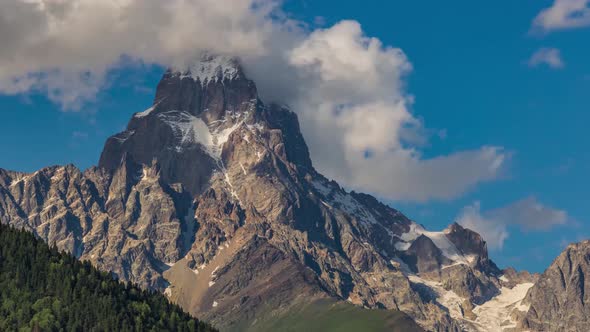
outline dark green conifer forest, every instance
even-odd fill
[[[192,317],[176,305],[172,304],[161,294],[142,290],[136,286],[122,283],[114,279],[111,274],[99,271],[88,262],[81,262],[71,255],[59,252],[55,247],[50,247],[30,233],[0,224],[0,331],[191,331],[216,331],[211,326]]]

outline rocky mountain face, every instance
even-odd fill
[[[569,245],[556,259],[546,271],[542,274],[523,300],[523,304],[529,307],[522,320],[522,328],[537,331],[588,331],[590,322],[590,279],[590,241],[585,241],[580,243]]]
[[[576,256],[575,267],[559,269],[561,278],[542,276],[539,284],[569,290],[567,297],[555,296],[550,303],[534,287],[526,298],[531,309],[521,302],[536,276],[500,269],[489,259],[485,241],[476,233],[454,223],[442,232],[431,232],[369,195],[347,191],[318,173],[313,166],[295,114],[288,108],[260,101],[254,82],[248,79],[235,59],[209,55],[185,71],[169,70],[159,83],[153,107],[133,115],[125,131],[108,138],[98,166],[82,172],[71,165],[50,167],[31,174],[0,170],[0,221],[30,230],[52,244],[142,287],[160,290],[186,310],[227,331],[254,324],[260,315],[287,312],[291,306],[332,298],[368,308],[401,310],[429,331],[499,331],[517,328],[519,318],[526,317],[519,325],[538,329],[546,318],[564,317],[564,302],[580,301],[579,311],[585,315],[582,264],[586,256]]]

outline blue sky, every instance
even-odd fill
[[[504,147],[512,156],[504,173],[492,181],[479,184],[467,193],[446,199],[415,202],[389,199],[388,203],[431,229],[441,229],[456,219],[464,208],[480,201],[482,211],[493,211],[530,197],[553,211],[559,210],[568,214],[565,222],[538,230],[507,221],[505,225],[508,235],[501,248],[492,249],[491,257],[502,267],[510,266],[541,272],[557,255],[567,243],[589,237],[588,213],[590,153],[587,147],[590,98],[590,26],[567,29],[549,28],[544,31],[532,31],[533,21],[543,9],[551,7],[555,2],[537,0],[481,2],[459,0],[452,3],[415,1],[347,1],[289,0],[283,7],[290,17],[320,28],[329,27],[344,19],[354,19],[360,23],[366,35],[378,38],[384,44],[403,49],[414,69],[405,78],[405,90],[416,98],[411,112],[423,121],[425,127],[445,135],[433,135],[421,152],[427,158],[491,145]],[[85,102],[78,111],[63,111],[60,105],[51,101],[42,93],[0,94],[1,119],[0,125],[0,167],[31,172],[47,165],[73,163],[82,169],[96,164],[105,139],[125,126],[132,113],[141,111],[151,104],[155,87],[164,69],[160,66],[140,66],[127,64],[110,71],[95,101]],[[542,63],[534,66],[529,62],[533,54],[542,49],[559,50],[561,65]],[[491,212],[486,218],[495,222]]]

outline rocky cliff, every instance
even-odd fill
[[[590,240],[570,245],[562,252],[545,272],[539,278],[535,285],[531,289],[522,303],[529,307],[522,321],[522,328],[537,331],[574,331],[579,332],[588,331],[590,320],[590,297],[588,293],[590,289]]]
[[[314,169],[295,114],[286,107],[265,103],[259,98],[254,82],[248,79],[236,59],[218,56],[207,56],[186,70],[169,70],[159,83],[153,107],[133,115],[126,130],[107,139],[98,167],[81,172],[73,166],[51,167],[29,174],[0,170],[0,221],[30,230],[43,239],[127,280],[135,282],[143,287],[160,290],[187,310],[227,330],[254,323],[262,312],[284,312],[295,305],[323,299],[346,301],[358,306],[404,311],[428,331],[496,331],[489,319],[502,328],[515,324],[509,313],[515,303],[494,304],[509,291],[517,292],[521,300],[529,286],[527,277],[507,279],[489,258],[485,241],[476,233],[455,224],[441,232],[431,232],[369,195],[347,191],[320,174]],[[488,317],[485,305],[491,303],[502,308],[497,319]]]

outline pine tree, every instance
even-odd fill
[[[50,247],[24,230],[19,230],[0,224],[0,331],[186,331],[216,331],[211,326],[198,320],[183,312],[181,308],[172,304],[161,294],[145,291],[130,283],[123,284],[114,279],[111,274],[99,271],[88,262],[80,262],[70,255],[59,251],[54,244]]]

